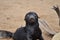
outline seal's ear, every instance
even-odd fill
[[[40,18],[39,16],[38,18]]]
[[[25,18],[24,19],[25,21]]]
[[[23,19],[26,21],[26,18]]]

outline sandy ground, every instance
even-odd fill
[[[54,5],[58,5],[60,8],[60,0],[0,0],[0,30],[5,30],[13,32],[15,32],[17,28],[18,28],[25,25],[24,18],[25,14],[30,11],[34,11],[38,14],[40,18],[46,20],[48,23],[51,29],[52,29],[57,32],[59,32],[60,30],[58,17],[56,13],[52,8]],[[43,35],[44,39],[47,40],[51,40],[51,36],[50,38],[44,31]],[[11,40],[9,39],[0,39],[1,40]]]

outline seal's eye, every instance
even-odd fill
[[[26,16],[29,17],[29,15]]]

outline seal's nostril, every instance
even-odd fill
[[[30,22],[33,23],[34,21],[33,17],[32,19],[31,17]]]

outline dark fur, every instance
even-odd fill
[[[12,38],[13,37],[13,33],[8,31],[2,30],[0,30],[0,38]]]
[[[42,36],[42,33],[39,27],[38,19],[38,15],[34,12],[30,12],[26,14],[25,19],[26,24],[25,27],[19,28],[18,28],[14,34],[14,40],[35,40],[39,39],[40,40],[44,40]],[[31,23],[30,18],[34,19],[33,20]]]

